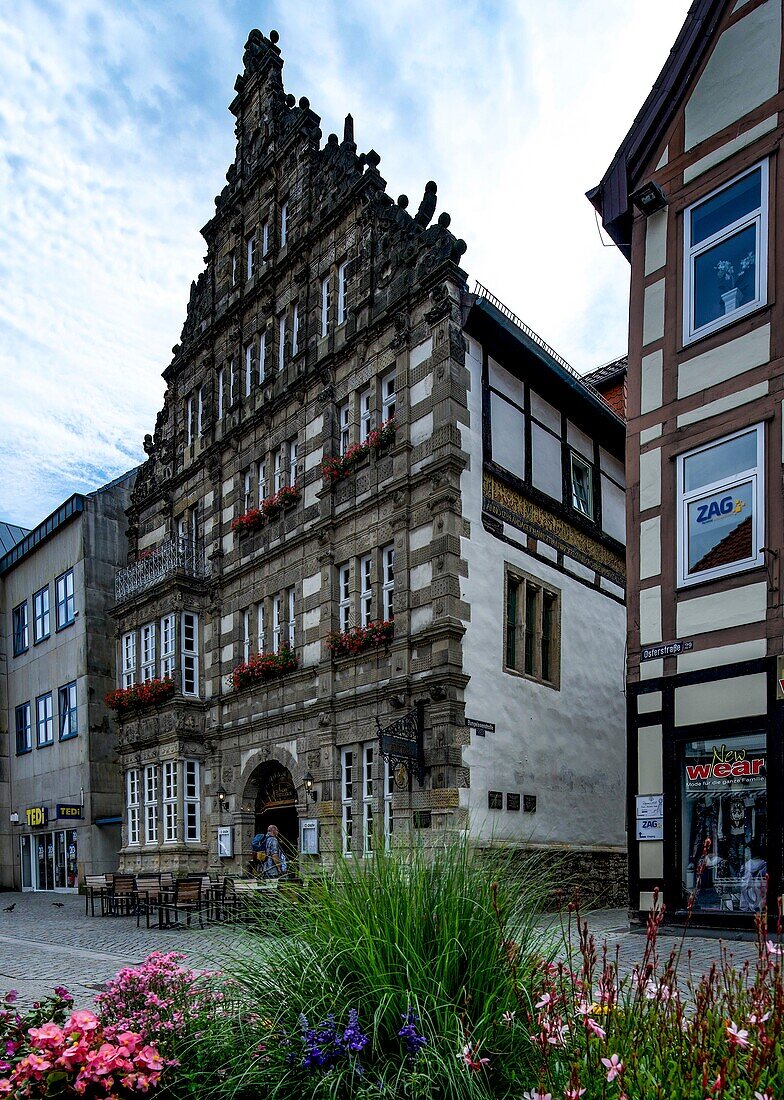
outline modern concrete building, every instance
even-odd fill
[[[120,843],[121,783],[115,748],[115,733],[103,700],[115,680],[115,645],[106,610],[112,604],[115,569],[126,559],[125,514],[135,473],[130,474],[89,495],[74,495],[44,521],[9,547],[0,559],[0,698],[5,719],[0,737],[0,887],[48,890],[76,889],[84,875],[116,869]]]
[[[254,833],[275,822],[304,866],[341,849],[359,858],[375,844],[414,834],[425,839],[467,829],[478,844],[502,840],[573,850],[610,883],[624,879],[623,756],[624,422],[600,395],[481,287],[471,295],[460,262],[466,246],[451,233],[445,212],[434,221],[437,185],[428,182],[416,211],[387,195],[376,151],[358,154],[352,118],[325,142],[309,101],[285,94],[277,35],[253,31],[230,109],[236,120],[237,152],[205,234],[207,266],[193,285],[182,337],[164,374],[168,388],[129,509],[130,561],[117,575],[118,717],[125,800],[122,866],[127,869],[244,867]]]
[[[692,921],[750,926],[765,900],[766,881],[773,899],[782,893],[782,723],[784,699],[782,596],[782,475],[784,302],[777,295],[782,258],[782,0],[695,0],[661,74],[591,199],[612,239],[631,264],[628,469],[629,477],[628,749],[631,906],[642,914],[659,887],[671,915],[685,914],[693,894]]]

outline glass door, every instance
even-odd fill
[[[64,834],[66,841],[66,888],[74,890],[78,890],[78,874],[77,855],[78,851],[77,836],[77,830],[71,830]]]
[[[54,886],[54,841],[52,833],[37,834],[34,840],[37,852],[36,864],[37,870],[37,880],[33,887],[38,890],[52,890]]]
[[[59,831],[54,834],[54,889],[64,889],[66,886],[66,853],[65,832]]]
[[[34,849],[35,838],[28,834],[20,836],[21,864],[21,886],[23,891],[29,891],[35,889],[35,878]]]

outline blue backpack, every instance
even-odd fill
[[[267,839],[265,834],[259,833],[252,837],[251,846],[254,853],[264,853],[266,850],[266,841]]]

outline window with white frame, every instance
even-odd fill
[[[295,590],[292,586],[287,593],[287,612],[288,616],[287,627],[287,639],[289,646],[294,649],[296,641],[296,605]]]
[[[233,407],[235,399],[235,379],[238,367],[238,361],[235,355],[229,362],[229,408]]]
[[[280,246],[283,247],[287,243],[288,229],[288,200],[281,205],[280,212]]]
[[[321,280],[321,336],[324,337],[328,335],[329,331],[330,311],[331,303],[331,284],[330,275],[328,274]]]
[[[349,562],[338,567],[338,606],[339,628],[341,632],[345,632],[350,628],[351,620],[350,566]]]
[[[394,619],[394,591],[395,575],[394,571],[395,561],[395,551],[393,545],[388,545],[381,550],[382,569],[382,608],[383,620],[388,621]]]
[[[341,325],[346,320],[348,304],[347,301],[347,263],[343,262],[338,269],[338,285],[337,308],[337,326]]]
[[[154,764],[147,764],[144,770],[145,825],[145,843],[150,844],[158,843],[158,766]]]
[[[38,747],[50,746],[54,743],[53,720],[53,699],[51,691],[36,698],[37,742]]]
[[[12,617],[13,621],[13,655],[17,656],[27,651],[29,644],[29,631],[28,608],[26,601],[13,609]]]
[[[242,644],[243,662],[247,663],[251,654],[251,613],[249,608],[242,612]]]
[[[266,329],[260,334],[259,341],[259,351],[258,374],[259,383],[263,383],[266,377]]]
[[[274,454],[274,492],[276,493],[283,487],[285,474],[284,469],[284,458],[282,448],[279,448]]]
[[[247,279],[251,279],[255,275],[256,252],[256,240],[255,233],[246,239],[246,275]]]
[[[350,444],[350,406],[348,400],[338,407],[339,441],[339,452],[341,456],[345,455]]]
[[[276,595],[273,599],[273,652],[278,653],[281,647],[282,637],[282,626],[283,608],[281,595]]]
[[[385,759],[383,769],[383,790],[384,794],[383,817],[383,826],[385,847],[390,848],[394,829],[394,807],[393,800],[395,783],[393,770],[389,761]]]
[[[362,791],[363,813],[363,843],[365,854],[373,851],[374,827],[373,801],[374,795],[373,768],[374,764],[374,747],[373,742],[363,745],[363,784]]]
[[[184,838],[186,843],[200,842],[201,838],[200,817],[199,761],[191,760],[185,760],[183,764],[184,812]]]
[[[269,221],[264,221],[262,228],[262,256],[266,256],[269,250]]]
[[[395,416],[396,406],[396,380],[395,373],[391,372],[383,377],[381,382],[382,404],[382,421],[385,422]]]
[[[231,287],[236,286],[237,280],[237,275],[238,263],[236,250],[234,250],[230,253],[229,264]]]
[[[204,423],[204,408],[203,387],[200,387],[198,391],[197,414],[197,433],[200,437],[203,433]]]
[[[359,399],[360,412],[359,437],[359,443],[365,443],[370,433],[372,425],[372,400],[370,387],[360,392]]]
[[[292,357],[298,354],[299,317],[298,302],[295,302],[293,307],[291,333],[291,353]]]
[[[182,691],[184,695],[198,696],[199,692],[198,622],[198,614],[191,612],[182,612],[181,619],[181,657]]]
[[[15,707],[16,755],[22,755],[32,750],[32,737],[31,706],[29,701]]]
[[[297,438],[295,437],[287,442],[288,474],[288,486],[294,486],[296,482],[297,466]]]
[[[193,444],[194,434],[194,415],[193,398],[190,394],[186,399],[185,406],[186,434],[186,443],[189,448]]]
[[[37,643],[50,636],[50,595],[48,585],[34,594],[33,601],[33,642]]]
[[[259,462],[258,467],[258,493],[259,505],[269,496],[269,484],[267,476],[267,463],[266,459]]]
[[[175,843],[178,838],[178,761],[166,761],[163,765],[163,818],[164,824],[163,843]]]
[[[594,518],[593,467],[583,458],[574,452],[570,452],[571,488],[572,507],[590,520]]]
[[[250,467],[243,472],[243,512],[247,512],[252,507],[252,480]]]
[[[348,855],[352,853],[353,831],[353,784],[354,750],[343,748],[341,752],[341,788],[343,852]]]
[[[122,686],[125,690],[134,684],[136,677],[136,632],[132,631],[124,634],[122,638]]]
[[[141,627],[141,683],[154,679],[156,674],[156,638],[155,623],[149,623]]]
[[[224,411],[223,405],[224,391],[224,368],[221,367],[218,371],[217,376],[217,418],[219,421],[222,419]]]
[[[78,730],[77,687],[76,682],[72,682],[59,688],[58,695],[59,723],[59,737],[61,741],[77,736]]]
[[[140,808],[140,780],[139,769],[134,768],[127,771],[126,788],[127,820],[127,845],[136,847],[140,842],[139,818]]]
[[[74,573],[72,569],[57,578],[55,583],[56,599],[56,624],[58,630],[72,623],[75,619]]]
[[[677,460],[678,527],[678,584],[682,586],[731,574],[763,564],[764,526],[764,425],[758,424],[679,456]]]
[[[160,619],[160,647],[161,651],[160,662],[160,672],[161,678],[172,678],[174,674],[175,650],[175,619],[174,614],[167,614]]]
[[[279,314],[278,323],[278,338],[279,342],[278,351],[278,366],[279,372],[283,370],[285,362],[286,325],[286,312]]]
[[[372,606],[373,602],[372,583],[372,555],[365,555],[360,560],[360,623],[365,628],[372,620]]]
[[[257,606],[257,621],[258,643],[258,653],[265,653],[267,644],[266,629],[266,615],[264,602],[260,601]]]
[[[765,304],[767,300],[768,206],[768,161],[763,161],[684,210],[684,343],[707,334]]]
[[[255,345],[252,343],[245,347],[245,396],[250,396],[255,370]]]

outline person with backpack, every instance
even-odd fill
[[[276,879],[283,877],[287,872],[287,864],[286,857],[279,840],[279,832],[278,827],[272,824],[268,826],[265,842],[263,874],[265,878]]]

